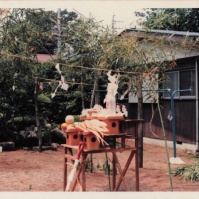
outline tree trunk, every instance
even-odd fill
[[[81,86],[82,100],[82,111],[85,107],[84,102],[84,87],[82,83],[83,82],[83,78],[81,74]]]
[[[98,71],[96,71],[95,79],[96,77],[95,82],[96,80],[95,92],[95,104],[99,104],[100,103],[99,100],[99,91],[98,78]]]
[[[140,78],[137,85],[138,85],[138,91],[137,95],[138,99],[138,109],[137,111],[138,115],[138,119],[143,119],[143,102],[142,85],[142,79]],[[143,168],[143,124],[144,123],[140,122],[138,128],[139,145],[139,167],[142,168]]]
[[[39,115],[38,100],[37,101],[38,91],[38,82],[36,76],[35,79],[35,89],[34,93],[35,99],[35,110],[36,122],[37,132],[39,143],[38,149],[39,147],[39,152],[43,151],[42,150],[42,136],[40,124]]]

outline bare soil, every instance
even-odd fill
[[[24,192],[28,191],[33,192],[58,192],[63,191],[63,178],[64,156],[64,149],[60,146],[56,151],[52,150],[45,150],[41,152],[26,150],[19,150],[0,153],[0,191],[5,192]],[[168,166],[166,152],[166,148],[152,145],[144,144],[144,153],[143,168],[139,169],[140,189],[141,192],[158,192],[162,191],[166,192],[170,192],[170,182],[168,172]],[[88,172],[86,174],[86,183],[87,191],[110,191],[109,186],[109,180],[108,175],[104,173],[103,166],[106,159],[105,154],[93,154],[94,173]],[[178,192],[199,191],[199,182],[184,181],[180,176],[176,177],[172,176],[173,191]],[[125,178],[129,188],[129,191],[135,191],[135,181],[134,158],[127,172]],[[177,156],[181,158],[186,164],[191,164],[199,160],[196,158],[189,154],[187,150],[181,150],[177,152]],[[118,157],[122,168],[123,168],[129,154],[128,152],[118,153]],[[122,183],[118,191],[125,191],[124,187]],[[171,165],[171,169],[181,166],[182,165]],[[171,147],[169,150],[170,158],[173,154]],[[129,145],[133,144],[133,141],[129,141]],[[68,166],[70,171],[70,166]]]

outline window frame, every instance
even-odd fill
[[[178,89],[180,89],[180,73],[182,72],[191,71],[189,72],[194,71],[195,75],[194,76],[194,81],[196,85],[196,75],[195,68],[192,68],[190,69],[177,70],[171,71],[167,71],[166,74],[172,73],[171,74],[177,73],[177,79],[176,81]],[[196,93],[193,95],[180,95],[180,92],[177,92],[173,97],[175,99],[196,99]],[[166,95],[167,92],[164,92],[163,95],[163,99],[170,99],[171,97],[167,95],[170,95],[168,94]],[[164,87],[165,87],[165,83],[166,84],[165,82]],[[174,84],[173,88],[175,86]],[[197,87],[193,88],[196,89],[196,88]],[[166,89],[167,89],[167,88],[163,88]]]

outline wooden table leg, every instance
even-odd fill
[[[139,191],[139,159],[138,148],[136,149],[135,158],[135,168],[136,182],[136,191]]]
[[[64,172],[63,187],[63,191],[65,191],[67,183],[67,176],[68,178],[67,173],[68,165],[67,167],[68,159],[67,157],[70,157],[65,155],[69,154],[68,153],[68,151],[70,155],[73,156],[73,154],[72,149],[64,147]],[[71,159],[72,163],[73,162],[75,161]]]
[[[120,185],[121,185],[122,179],[125,175],[132,160],[135,153],[135,151],[131,151],[131,152],[128,159],[122,172],[122,173],[119,178],[116,186],[114,190],[115,191],[117,191]]]
[[[122,176],[122,169],[116,154],[117,153],[113,152],[114,160],[115,158],[115,163],[117,167],[121,177],[122,177],[122,180],[124,184],[125,190],[126,191],[128,191],[128,187],[126,181],[125,182],[125,178],[126,177]]]
[[[114,153],[111,154],[113,154],[112,161],[112,169],[113,173],[112,180],[112,190],[114,190],[116,185],[116,175],[117,171],[116,173],[116,167],[115,162],[116,164],[115,159]]]
[[[88,154],[84,153],[82,153],[82,161],[81,165],[82,171],[82,191],[86,191],[86,178],[85,174],[86,170],[86,164],[85,166],[86,159]]]
[[[138,128],[138,123],[136,123],[135,128],[135,145],[136,149],[135,156],[135,167],[136,183],[136,191],[139,191],[139,151],[138,153],[139,147],[139,143]]]
[[[67,180],[67,157],[66,159],[65,154],[67,154],[67,149],[68,148],[64,147],[64,173],[63,186],[63,191],[65,191]]]
[[[113,153],[112,162],[112,168],[113,172],[112,183],[112,190],[114,190],[116,185],[116,177],[117,173],[116,168],[116,162],[114,154]],[[116,146],[116,139],[113,139],[113,147],[115,150]]]

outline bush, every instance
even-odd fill
[[[186,166],[179,167],[175,169],[174,170],[173,172],[174,176],[181,176],[184,180],[199,181],[199,161],[194,164],[192,165],[184,165]]]

